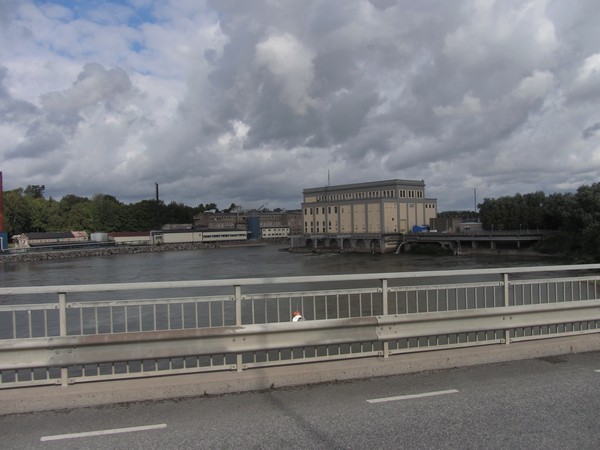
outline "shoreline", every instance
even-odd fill
[[[191,243],[133,246],[127,245],[106,247],[71,249],[59,249],[44,251],[27,251],[19,253],[0,254],[0,265],[12,263],[31,262],[37,262],[101,256],[107,256],[128,254],[149,253],[156,253],[176,251],[184,251],[209,249],[264,246],[282,243],[274,242],[257,241],[253,242],[221,243],[222,244],[209,243]]]

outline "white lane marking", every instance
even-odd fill
[[[455,389],[448,390],[430,392],[427,392],[418,394],[414,394],[399,396],[382,398],[374,399],[367,400],[368,403],[378,403],[394,401],[410,399],[426,397],[458,393],[459,391]]]
[[[597,372],[600,372],[600,369],[596,370],[593,371]]]
[[[40,441],[49,441],[69,439],[84,437],[104,435],[113,434],[124,433],[157,429],[166,428],[167,424],[159,424],[143,426],[124,428],[111,429],[77,433],[57,435],[47,436],[41,437]]]

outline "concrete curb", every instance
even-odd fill
[[[506,345],[496,345],[395,355],[388,358],[366,358],[245,370],[241,372],[219,372],[112,381],[82,383],[66,387],[56,386],[31,387],[0,390],[0,415],[4,415],[49,410],[66,409],[123,403],[161,400],[208,395],[217,395],[357,379],[445,369],[594,351],[600,351],[600,333],[586,335],[519,342]]]

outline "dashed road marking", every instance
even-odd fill
[[[378,403],[394,401],[411,399],[427,397],[456,393],[460,392],[454,388],[449,390],[437,391],[431,392],[427,392],[418,394],[414,394],[399,396],[390,397],[374,399],[367,400],[368,403]]]
[[[143,426],[111,429],[94,431],[48,436],[41,437],[40,441],[49,441],[69,439],[85,437],[104,435],[123,433],[127,433],[132,432],[166,428],[168,426],[164,423],[162,424],[149,425]]]

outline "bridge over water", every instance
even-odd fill
[[[338,252],[342,251],[380,253],[402,252],[412,245],[425,244],[435,244],[448,249],[452,249],[455,254],[459,254],[487,249],[491,252],[502,250],[519,250],[530,247],[545,237],[545,233],[537,231],[480,231],[465,233],[430,232],[379,234],[368,233],[360,234],[313,234],[290,237],[291,248],[297,250],[328,251]]]
[[[497,231],[493,232],[455,233],[424,232],[406,234],[402,236],[402,241],[399,245],[397,253],[412,245],[425,244],[438,244],[442,247],[452,249],[455,254],[467,253],[470,251],[485,249],[492,251],[511,249],[519,250],[523,248],[528,248],[545,237],[544,233],[537,231]]]

